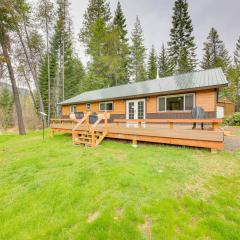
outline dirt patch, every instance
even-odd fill
[[[100,214],[97,210],[96,212],[89,214],[88,217],[87,222],[90,223],[94,221],[99,217]]]
[[[150,218],[146,218],[144,223],[140,225],[139,226],[140,231],[145,235],[146,239],[147,239],[151,240],[152,238],[152,233],[151,229],[152,225],[152,220]]]
[[[240,136],[225,136],[224,141],[224,149],[228,151],[236,151],[240,149]]]
[[[114,220],[118,220],[122,217],[124,210],[123,208],[119,208],[117,209],[116,210],[116,216],[114,216]]]
[[[238,127],[226,126],[225,125],[223,129],[226,131],[227,135],[227,136],[224,137],[224,149],[228,151],[235,151],[240,149],[240,128]]]

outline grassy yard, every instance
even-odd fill
[[[41,132],[34,132],[22,137],[15,135],[0,135],[0,239],[6,240],[11,239],[25,240],[30,239],[92,239],[130,239],[220,239],[229,240],[240,239],[240,151],[233,153],[226,152],[214,153],[203,150],[157,145],[141,145],[135,149],[129,144],[110,141],[105,141],[98,148],[87,148],[72,145],[70,137],[66,135],[56,135],[53,139],[48,135],[46,141],[41,142]]]

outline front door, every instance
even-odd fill
[[[127,109],[126,118],[129,119],[145,119],[145,99],[140,99],[136,100],[128,100],[127,103]]]

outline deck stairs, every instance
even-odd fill
[[[83,130],[79,130],[81,131],[76,131],[72,133],[73,144],[77,145],[82,144],[86,146],[93,147],[95,147],[99,145],[103,140],[107,134],[107,131],[97,131]]]
[[[101,143],[108,133],[107,126],[107,121],[108,115],[106,114],[100,114],[99,113],[97,122],[92,125],[88,123],[90,122],[88,120],[90,114],[86,114],[81,121],[76,124],[72,130],[72,138],[73,144],[78,145],[82,144],[86,146],[92,147],[96,147],[97,146]],[[105,121],[105,128],[100,130],[97,129],[98,124],[103,121]]]

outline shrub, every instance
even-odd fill
[[[237,112],[233,114],[233,115],[225,117],[224,120],[224,125],[236,126],[240,126],[240,112]]]

